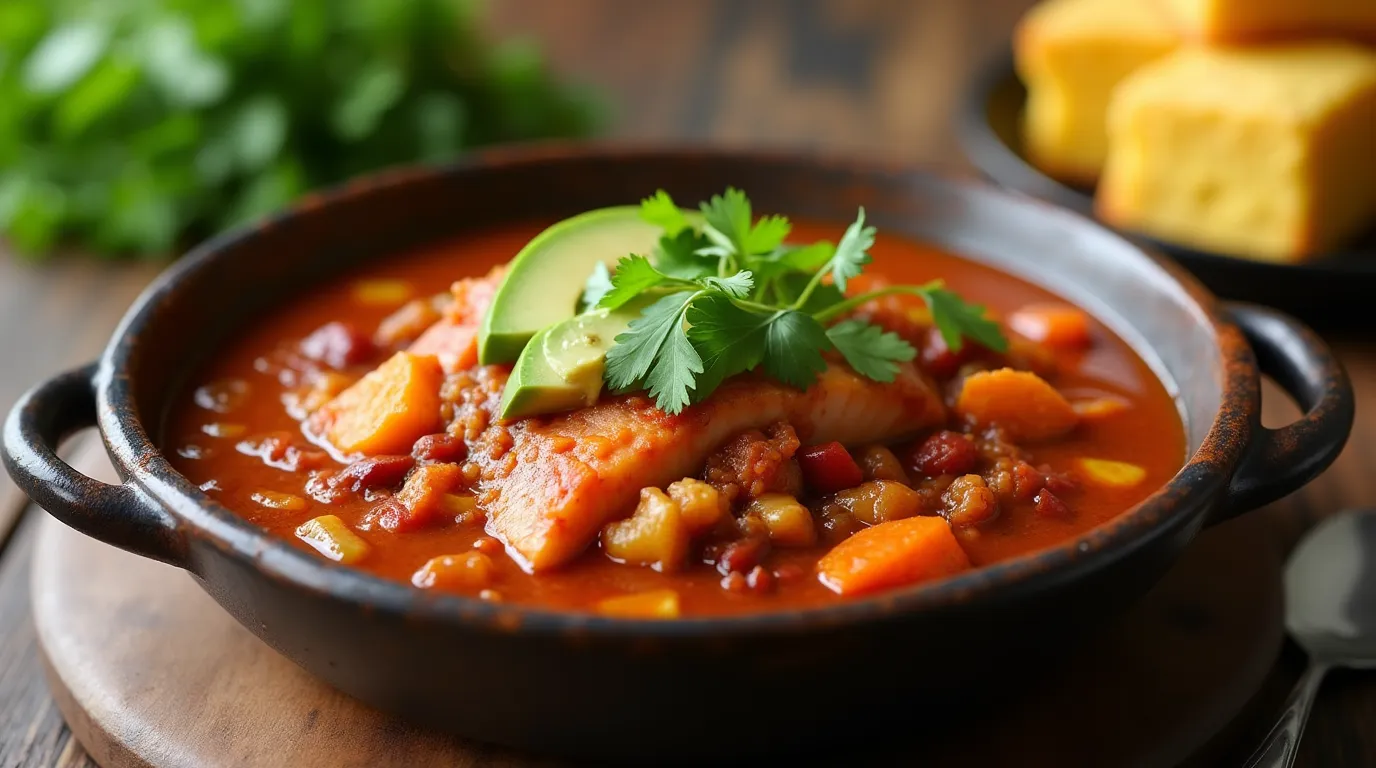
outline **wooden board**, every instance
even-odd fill
[[[335,692],[268,648],[228,616],[182,571],[115,550],[45,518],[39,534],[32,577],[34,616],[53,694],[72,729],[101,766],[304,766],[549,765],[553,764],[419,730]],[[954,732],[901,754],[870,756],[873,764],[1065,766],[1072,765],[1174,765],[1194,754],[1231,721],[1255,691],[1274,663],[1281,641],[1280,545],[1265,518],[1255,517],[1206,532],[1165,580],[1124,618],[1092,641],[1053,677],[1057,682],[1020,700],[1014,709],[995,701],[976,715],[979,731]],[[96,476],[113,477],[101,455],[87,451],[77,460]]]

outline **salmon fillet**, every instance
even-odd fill
[[[903,365],[895,382],[885,385],[859,376],[842,363],[829,367],[812,387],[804,392],[762,377],[744,377],[725,383],[707,400],[672,416],[660,411],[644,396],[615,397],[578,411],[498,425],[494,418],[506,371],[492,367],[476,369],[468,386],[461,386],[451,432],[464,435],[472,447],[469,457],[480,466],[479,503],[487,511],[487,532],[503,541],[511,555],[532,573],[559,567],[585,550],[605,524],[630,512],[642,487],[661,487],[687,476],[699,475],[708,457],[734,435],[782,421],[792,424],[805,444],[833,441],[855,444],[892,440],[945,422],[945,407],[933,384],[911,364]]]

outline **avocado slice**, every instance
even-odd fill
[[[637,300],[613,311],[598,309],[588,311],[538,332],[524,348],[505,387],[501,408],[501,418],[511,419],[575,409],[595,403],[602,388],[605,357],[616,336],[625,331],[630,322],[639,316],[646,302]]]
[[[654,250],[663,229],[641,220],[639,206],[621,206],[594,210],[564,220],[546,229],[527,244],[514,258],[497,290],[479,333],[478,352],[480,364],[515,362],[537,332],[573,316],[587,276],[599,260],[611,268],[621,258],[632,253],[647,255]]]

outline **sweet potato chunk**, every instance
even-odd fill
[[[443,373],[435,357],[399,352],[330,401],[313,417],[312,422],[336,448],[346,453],[385,454],[408,454],[414,442],[421,436],[440,431],[441,427],[439,391],[443,380]]]
[[[1044,380],[1034,373],[1005,369],[976,373],[965,379],[956,404],[956,411],[982,425],[997,424],[1004,427],[1011,439],[1033,441],[1055,438],[1073,429],[1078,421],[1078,416],[1067,400]]]
[[[632,619],[672,619],[680,616],[680,603],[678,593],[667,589],[632,594],[604,599],[596,604],[596,610],[599,614],[610,617]]]
[[[603,550],[610,557],[629,564],[647,565],[665,573],[679,570],[684,564],[689,543],[689,535],[679,504],[659,490],[653,487],[642,489],[639,503],[632,517],[611,523],[604,527],[602,535]]]
[[[841,595],[856,595],[946,577],[968,569],[972,566],[944,518],[923,516],[885,522],[857,533],[835,547],[818,562],[819,577],[824,585]]]

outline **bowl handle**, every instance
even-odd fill
[[[96,425],[95,362],[48,379],[27,392],[14,407],[5,422],[0,446],[5,466],[18,487],[34,501],[65,524],[89,536],[137,554],[180,566],[185,562],[186,543],[173,518],[161,506],[132,482],[113,486],[93,479],[75,470],[54,452],[61,440],[81,429]]]
[[[1258,438],[1233,476],[1224,502],[1209,521],[1218,522],[1284,497],[1316,477],[1336,459],[1346,442],[1354,422],[1354,393],[1345,369],[1326,344],[1312,331],[1288,315],[1257,305],[1230,302],[1223,304],[1227,316],[1244,332],[1256,355],[1261,373],[1270,377],[1295,400],[1304,413],[1297,421],[1275,430],[1258,426]]]

